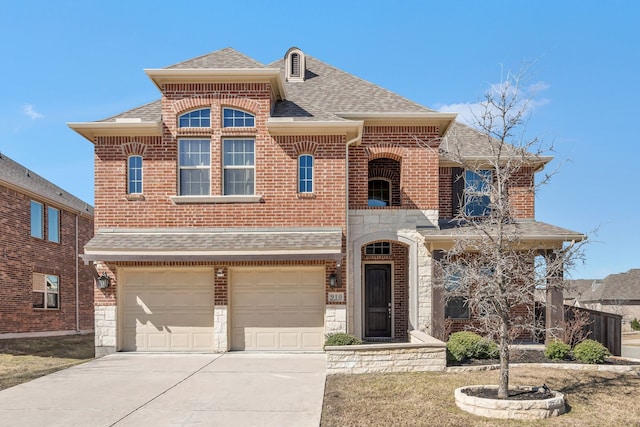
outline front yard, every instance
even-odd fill
[[[547,420],[526,422],[520,421],[506,421],[477,417],[457,409],[454,400],[454,389],[460,386],[478,384],[498,384],[498,371],[463,372],[457,373],[409,373],[387,374],[335,375],[327,376],[321,426],[524,426],[529,425],[564,426],[631,426],[640,424],[640,376],[636,374],[576,371],[535,367],[511,367],[511,385],[547,385],[551,388],[563,392],[569,406],[567,414]]]
[[[94,337],[92,333],[88,335],[73,335],[53,337],[26,338],[16,339],[0,339],[0,390],[5,389],[80,363],[90,360],[94,358]]]

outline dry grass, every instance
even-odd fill
[[[89,360],[94,357],[94,340],[93,335],[72,335],[68,336],[32,338],[10,339],[0,340],[0,390],[22,383]]]
[[[529,367],[521,368],[511,368],[511,385],[541,385],[545,383],[553,389],[565,393],[569,412],[559,417],[532,422],[497,420],[474,416],[458,409],[454,401],[454,388],[476,384],[497,384],[498,371],[455,373],[414,373],[392,374],[338,375],[327,377],[321,426],[328,426],[539,426],[640,426],[640,377],[636,374],[625,374],[585,372]]]

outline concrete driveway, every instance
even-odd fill
[[[259,353],[193,354],[153,354],[117,353],[28,382],[0,392],[0,425],[5,426],[241,426],[319,426],[324,390],[326,358],[324,354],[271,354]]]

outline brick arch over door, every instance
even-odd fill
[[[362,248],[368,244],[378,241],[390,241],[402,244],[407,247],[407,257],[406,282],[408,297],[408,330],[418,329],[418,289],[417,285],[418,265],[418,242],[405,236],[389,231],[382,231],[362,236],[354,241],[349,249],[353,255],[351,265],[353,289],[354,294],[353,303],[353,332],[357,337],[362,337],[363,333],[362,311],[363,303],[362,282],[363,284],[362,269],[363,261],[362,252]]]

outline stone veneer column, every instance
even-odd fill
[[[347,321],[346,323],[347,318],[346,314],[347,312],[346,305],[327,305],[325,309],[325,334],[338,333],[347,333]]]
[[[116,351],[117,340],[116,325],[116,318],[117,306],[95,306],[94,309],[95,331],[95,356],[100,357],[117,352]]]
[[[219,352],[226,352],[229,350],[228,327],[228,311],[226,305],[216,305],[214,309],[214,351]]]

